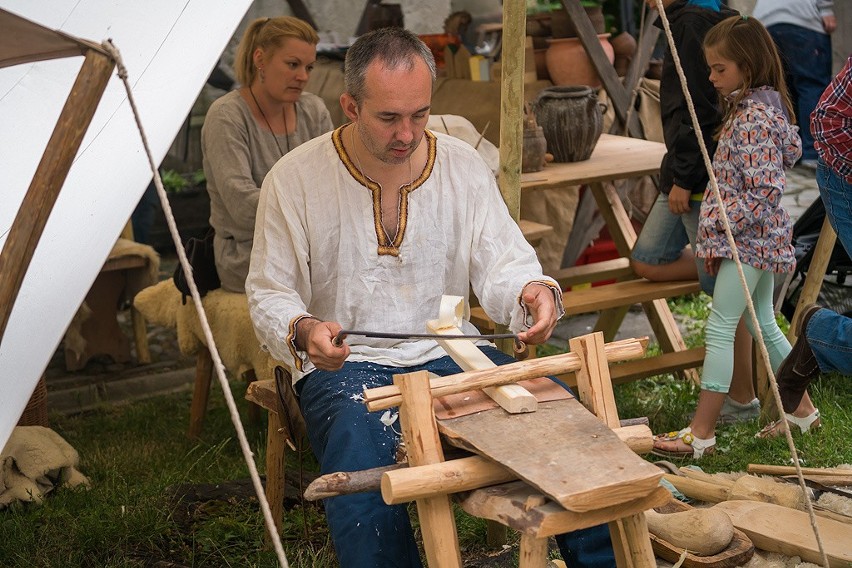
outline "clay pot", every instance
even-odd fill
[[[549,152],[553,154],[555,162],[573,162],[586,160],[590,157],[603,129],[603,106],[598,101],[596,92],[588,86],[558,86],[542,89],[532,106],[537,122],[543,130]]]
[[[610,40],[612,46],[614,51],[614,66],[618,76],[623,77],[626,73],[630,63],[636,53],[637,47],[637,43],[634,37],[627,32],[623,32]]]
[[[598,75],[579,38],[554,38],[547,41],[549,46],[545,54],[547,68],[551,79],[555,85],[585,85],[593,87],[599,87],[601,83]],[[598,38],[610,63],[614,62],[614,50],[608,39],[611,34],[599,34]]]
[[[537,172],[544,168],[545,160],[545,156],[547,149],[547,143],[541,126],[536,126],[532,128],[525,128],[523,132],[522,163],[522,173]]]

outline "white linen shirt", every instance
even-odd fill
[[[560,289],[553,280],[543,277],[539,261],[506,208],[490,170],[471,146],[448,135],[426,131],[422,142],[428,145],[428,162],[419,176],[401,190],[398,234],[391,242],[381,224],[381,187],[360,173],[340,142],[344,126],[293,149],[272,168],[262,185],[250,267],[246,288],[251,315],[260,344],[277,360],[290,364],[294,382],[316,368],[295,343],[295,325],[305,316],[338,323],[345,329],[400,333],[423,333],[427,321],[438,317],[442,294],[465,297],[465,320],[469,319],[468,300],[470,286],[491,318],[517,332],[534,323],[520,299],[523,286],[535,280],[553,289],[560,317],[563,313]],[[429,340],[374,339],[349,335],[350,361],[366,361],[400,367],[419,365],[446,355],[436,342]],[[478,333],[471,323],[463,321],[463,332]]]

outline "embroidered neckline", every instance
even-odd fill
[[[399,257],[401,245],[405,234],[408,215],[408,197],[411,192],[422,186],[429,177],[434,167],[436,155],[436,138],[429,130],[424,130],[424,138],[427,143],[427,162],[421,173],[410,183],[400,187],[399,216],[395,238],[391,240],[381,223],[381,186],[363,174],[356,166],[353,160],[346,151],[343,144],[342,135],[345,128],[351,124],[351,122],[336,129],[332,134],[332,140],[338,156],[351,176],[361,185],[371,191],[372,199],[373,215],[377,241],[377,254]]]

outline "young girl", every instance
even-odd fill
[[[691,425],[681,430],[657,436],[654,442],[654,453],[659,455],[700,457],[715,450],[715,428],[725,396],[730,387],[733,369],[733,338],[737,323],[746,311],[746,300],[721,217],[723,211],[728,217],[746,280],[773,369],[777,368],[792,348],[775,322],[773,306],[774,273],[791,272],[795,265],[791,219],[780,203],[785,184],[785,167],[792,167],[801,154],[801,139],[792,123],[793,109],[787,93],[782,65],[773,41],[761,23],[753,18],[735,16],[724,20],[710,30],[704,38],[705,57],[710,69],[710,80],[721,96],[726,111],[712,164],[722,198],[722,210],[709,185],[701,206],[696,253],[704,262],[708,273],[717,275],[712,308],[706,327],[706,351],[699,402]],[[756,333],[748,316],[746,322],[752,334]]]

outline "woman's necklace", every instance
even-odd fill
[[[251,96],[270,131],[281,156],[285,155],[285,152],[283,152],[279,143],[278,138],[275,134],[270,123],[258,102],[250,85],[249,90]],[[290,150],[289,136],[288,131],[289,130],[286,117],[286,111],[282,111],[285,129],[285,140],[287,148],[287,154]],[[294,112],[297,112],[297,108],[294,102]]]
[[[364,171],[360,161],[355,140],[355,125],[353,122],[351,133],[352,149],[355,159],[357,167],[362,176],[368,179],[372,180]],[[389,241],[388,244],[392,243],[395,238],[398,231],[391,237],[384,224],[382,216],[380,216],[379,222]],[[409,172],[409,176],[410,180],[408,186],[413,185],[413,174],[411,157],[410,155],[408,160]],[[400,192],[398,206],[398,212],[401,207],[403,196],[402,192]],[[399,215],[397,212],[397,218]]]

